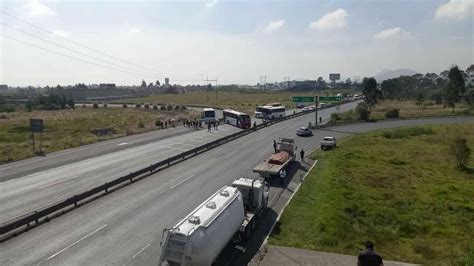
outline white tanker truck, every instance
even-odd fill
[[[199,206],[172,228],[164,229],[161,244],[162,250],[159,262],[159,265],[191,265],[195,266],[212,264],[226,245],[233,239],[237,242],[244,239],[249,238],[258,218],[266,208],[268,203],[268,187],[265,182],[257,179],[242,177],[235,180],[232,185],[223,187]]]

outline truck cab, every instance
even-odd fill
[[[245,217],[243,221],[240,230],[240,234],[241,238],[245,239],[249,239],[253,230],[254,230],[258,217],[264,212],[268,205],[268,190],[269,186],[263,181],[253,178],[244,177],[240,177],[233,182],[231,186],[237,188],[242,195],[245,213]]]
[[[262,208],[266,208],[268,203],[268,186],[265,181],[261,181],[253,178],[242,177],[237,179],[232,183],[232,187],[236,187],[241,193],[243,197],[244,206],[246,210],[251,212],[258,213]]]

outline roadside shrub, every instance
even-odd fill
[[[146,109],[150,109],[150,108],[149,104],[145,104],[144,107]]]
[[[432,106],[435,104],[432,102],[427,102],[423,105],[428,106]]]
[[[96,109],[98,108],[98,103],[93,103],[93,108]]]
[[[0,107],[0,112],[4,112],[8,113],[15,112],[15,107],[13,105],[7,104],[1,104]]]
[[[29,101],[25,104],[25,107],[27,111],[28,112],[32,112],[35,107],[35,104],[33,102]]]
[[[459,169],[463,169],[466,165],[469,160],[471,153],[469,146],[467,144],[467,139],[465,138],[460,137],[456,137],[451,145],[450,150],[451,154],[455,157],[456,161],[456,165]]]
[[[410,128],[401,128],[388,131],[386,131],[382,133],[383,137],[390,139],[404,139],[408,138],[412,136],[417,136],[421,135],[426,134],[426,135],[433,134],[433,132],[432,128],[418,127],[414,127]]]
[[[181,105],[181,111],[187,110],[187,107],[185,105]]]
[[[162,126],[162,122],[158,119],[156,119],[155,122],[155,126],[157,127],[161,127]]]
[[[128,108],[127,104],[123,104],[122,107],[124,108]]]
[[[104,103],[103,106],[105,108],[109,107],[108,106],[107,103]]]
[[[160,108],[161,111],[166,111],[166,106],[165,105],[161,105]]]
[[[84,104],[82,104],[82,108],[86,108],[86,105]]]
[[[331,116],[330,122],[334,122],[334,123],[339,120],[341,120],[341,116],[340,118],[339,114],[335,113],[332,113]]]
[[[178,105],[177,104],[174,108],[175,111],[179,111],[180,110],[180,106]]]
[[[153,110],[158,110],[158,107],[155,103],[153,106]]]
[[[167,106],[167,110],[170,111],[174,110],[173,109],[173,106],[171,104]]]
[[[138,103],[134,106],[137,108],[141,108],[141,104]]]
[[[388,118],[395,118],[399,117],[399,109],[392,109],[390,110],[385,113],[385,117]]]
[[[370,115],[370,111],[368,106],[367,103],[363,102],[361,103],[359,103],[356,108],[356,112],[359,116],[360,120],[368,120]]]
[[[143,129],[145,126],[143,122],[144,121],[139,120],[138,124],[138,128]]]

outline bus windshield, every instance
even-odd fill
[[[250,121],[250,116],[248,115],[240,115],[240,116],[241,121],[248,122],[246,121]]]
[[[204,111],[204,117],[215,117],[215,111],[213,110],[211,111]]]

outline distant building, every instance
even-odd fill
[[[0,85],[0,91],[7,91],[8,90],[8,86],[6,85]]]
[[[101,83],[103,84],[99,84],[99,88],[102,89],[115,89],[116,87],[117,86],[113,83]]]

